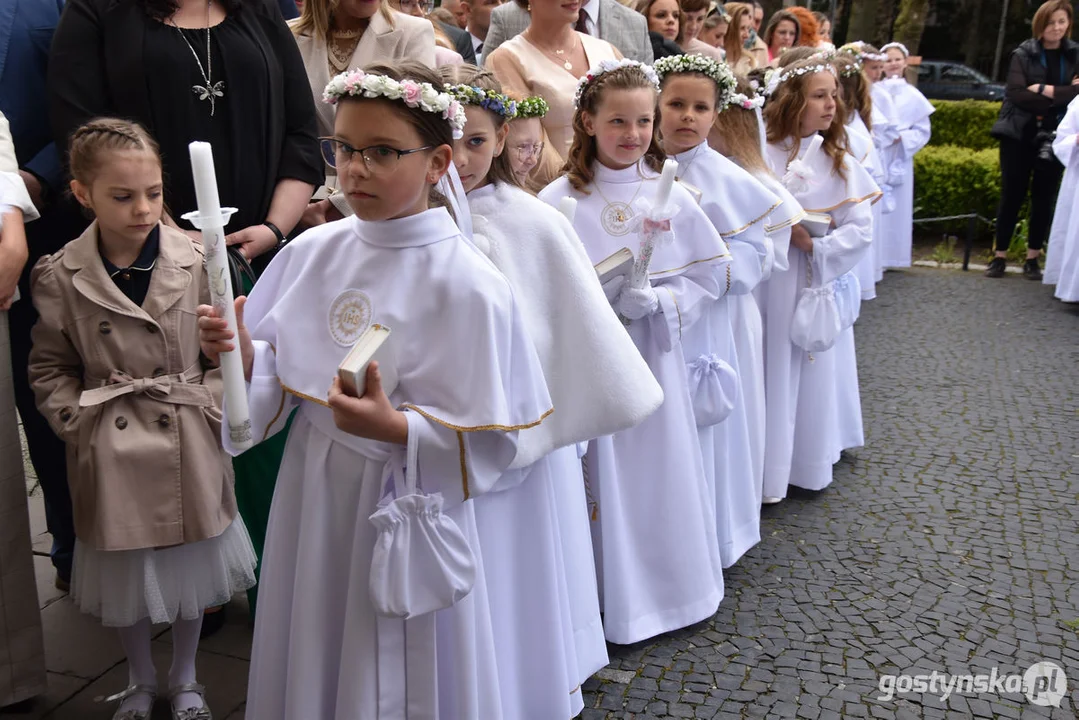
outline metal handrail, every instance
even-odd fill
[[[990,226],[995,225],[995,220],[986,218],[976,213],[969,213],[957,215],[940,217],[922,218],[914,218],[913,222],[916,224],[947,221],[964,219],[968,220],[967,230],[965,235],[964,256],[962,266],[962,270],[967,271],[973,246],[974,238],[977,232],[977,221],[981,221]]]

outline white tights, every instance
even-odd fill
[[[144,618],[134,625],[118,629],[122,646],[129,661],[129,685],[146,685],[157,688],[157,675],[151,654],[150,619]],[[202,615],[193,620],[177,619],[172,626],[173,655],[168,682],[170,688],[196,681],[195,662],[202,622]],[[144,694],[137,694],[124,700],[119,709],[149,712],[151,705],[150,698]],[[198,708],[202,706],[202,700],[196,693],[186,692],[178,695],[172,702],[176,709]]]

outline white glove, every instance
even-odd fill
[[[624,287],[618,302],[618,308],[621,315],[630,320],[636,320],[654,314],[658,309],[659,305],[658,298],[654,290],[649,284],[642,288]]]
[[[625,284],[626,278],[624,275],[617,275],[602,285],[603,290],[608,301],[613,303],[618,296]]]

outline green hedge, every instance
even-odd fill
[[[995,218],[1000,197],[1001,181],[998,150],[994,148],[980,150],[951,146],[927,146],[914,157],[916,217],[943,217],[974,212],[991,220]],[[933,225],[955,233],[962,233],[966,227],[966,220]],[[1019,219],[1027,217],[1028,209],[1025,203]],[[988,233],[989,229],[983,224],[979,224],[980,233]]]
[[[1001,103],[996,102],[969,100],[954,101],[930,100],[936,111],[931,118],[932,126],[932,133],[929,146],[955,146],[976,150],[981,150],[998,147],[998,142],[989,133],[1000,111]]]

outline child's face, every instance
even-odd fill
[[[677,37],[679,28],[680,8],[676,0],[655,0],[648,11],[648,29],[653,32],[660,33],[665,39],[673,41]]]
[[[584,112],[582,116],[584,126],[589,135],[594,137],[597,145],[597,160],[611,169],[623,169],[636,164],[649,148],[652,138],[656,96],[654,90],[647,88],[609,90],[603,94],[595,113]]]
[[[495,117],[492,112],[476,106],[469,106],[465,108],[467,120],[462,138],[454,141],[453,160],[466,193],[488,184],[488,175],[493,161],[504,151],[508,127],[506,123],[496,129]]]
[[[538,163],[543,149],[542,121],[538,118],[526,118],[509,122],[509,132],[506,144],[506,151],[510,153],[510,160],[514,173],[522,183],[527,182],[528,176]]]
[[[684,25],[684,29],[683,36],[686,43],[697,38],[700,34],[704,21],[707,10],[706,8],[696,11],[683,13]]]
[[[906,58],[901,51],[896,48],[889,48],[886,53],[887,59],[884,64],[884,69],[886,77],[901,77],[906,69],[907,63]]]
[[[728,24],[721,21],[715,25],[703,28],[700,32],[698,36],[700,40],[714,47],[720,47],[727,30]]]
[[[695,147],[706,140],[716,116],[715,100],[716,86],[711,79],[695,74],[680,73],[671,76],[664,82],[660,100],[660,134],[663,139],[663,148],[669,154],[679,154]]]
[[[877,60],[867,60],[864,64],[864,71],[866,75],[871,82],[878,82],[882,77],[884,66],[884,62]]]
[[[161,163],[152,151],[133,150],[112,150],[102,156],[98,171],[89,187],[73,180],[71,184],[72,190],[79,202],[94,212],[101,232],[112,238],[129,242],[136,247],[140,247],[161,217],[163,208],[163,188]]]
[[[368,221],[386,220],[417,214],[428,209],[429,190],[448,169],[452,158],[452,150],[447,144],[401,155],[397,152],[415,150],[425,146],[417,130],[402,116],[397,103],[385,100],[347,100],[338,104],[335,122],[335,137],[337,141],[336,166],[341,185],[350,206],[361,219]]]
[[[814,133],[826,131],[830,126],[836,114],[838,92],[836,79],[830,72],[818,72],[810,75],[806,83],[806,107],[803,113],[801,124],[801,135],[806,137]]]

